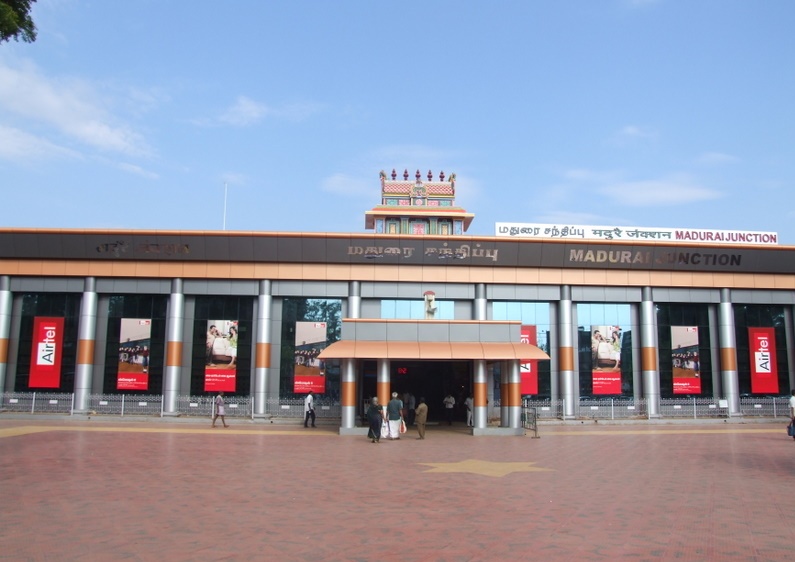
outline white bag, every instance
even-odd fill
[[[389,425],[387,421],[383,419],[381,427],[381,438],[386,439],[390,438],[389,437]]]

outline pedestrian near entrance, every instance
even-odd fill
[[[448,425],[452,425],[454,407],[455,405],[455,398],[451,394],[447,394],[443,401],[444,406],[445,410],[445,414]]]
[[[473,427],[473,399],[470,394],[465,400],[466,412],[466,421],[468,427]]]
[[[414,425],[415,421],[416,413],[415,411],[416,407],[416,401],[415,397],[413,393],[409,393],[408,398],[408,402],[406,405],[408,409],[407,414],[407,425]]]
[[[789,408],[791,420],[791,424],[795,425],[795,389],[791,389],[791,396],[789,400]],[[793,435],[793,439],[795,439],[795,435]]]
[[[213,417],[211,427],[216,428],[216,420],[220,417],[222,421],[224,427],[229,427],[225,422],[225,411],[224,392],[220,391],[214,400],[215,409],[215,413]]]
[[[392,392],[392,398],[387,405],[387,419],[389,427],[389,437],[392,441],[400,438],[400,427],[403,416],[403,402],[398,397],[398,392]]]
[[[419,436],[417,439],[424,440],[425,436],[427,417],[428,411],[428,407],[423,396],[419,398],[419,403],[416,407],[415,415],[416,413],[415,421],[417,428]]]
[[[315,423],[316,415],[315,417],[314,398],[313,393],[310,391],[307,395],[304,402],[304,427],[307,427],[311,417],[311,426],[316,427]]]
[[[368,438],[370,438],[373,443],[380,443],[381,429],[384,418],[383,407],[378,403],[378,399],[375,395],[372,399],[366,414],[369,424]]]

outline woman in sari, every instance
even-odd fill
[[[379,443],[381,434],[381,427],[384,419],[383,408],[378,402],[378,398],[374,396],[372,398],[366,414],[369,424],[368,436],[372,441],[374,443]]]

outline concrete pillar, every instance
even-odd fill
[[[350,429],[356,427],[357,415],[357,386],[355,366],[356,362],[354,358],[342,359],[341,368],[341,427],[344,429]]]
[[[519,364],[519,360],[513,359],[508,361],[507,360],[508,372],[507,394],[503,398],[502,409],[506,410],[507,418],[507,427],[517,429],[522,427],[521,416],[522,412],[521,389],[521,376]]]
[[[652,291],[650,287],[643,287],[642,292],[641,314],[640,323],[641,359],[643,397],[647,403],[647,411],[650,418],[660,418],[660,388],[658,366],[657,324],[654,303],[652,299]]]
[[[10,277],[3,274],[0,278],[0,403],[5,388],[8,365],[9,343],[12,312],[12,294],[10,290]]]
[[[390,367],[390,363],[388,359],[378,359],[377,364],[377,396],[380,404],[385,407],[391,398],[391,388]]]
[[[74,413],[87,413],[90,409],[90,395],[92,387],[93,365],[96,335],[97,308],[98,298],[96,291],[96,281],[94,277],[89,277],[84,280],[84,290],[81,303],[78,330],[78,338],[75,377],[74,384]]]
[[[473,312],[474,320],[479,321],[483,321],[487,320],[487,308],[486,285],[482,283],[475,284],[475,297],[473,305]]]
[[[474,360],[474,381],[473,385],[474,415],[474,427],[480,429],[488,427],[488,383],[487,366],[485,360]]]
[[[267,405],[268,389],[271,366],[271,346],[272,342],[271,333],[272,311],[273,304],[272,291],[272,283],[268,280],[260,280],[259,285],[257,308],[257,330],[254,351],[254,363],[255,367],[254,384],[254,404],[253,417],[260,418],[267,416]]]
[[[182,366],[185,302],[183,291],[183,279],[172,279],[166,330],[166,364],[164,372],[163,405],[163,415],[172,416],[179,416],[178,405],[178,400],[180,389],[180,375]]]
[[[348,310],[347,317],[353,319],[357,319],[361,318],[361,283],[357,281],[352,281],[349,283],[348,306]]]
[[[576,416],[579,393],[579,381],[574,368],[575,347],[573,339],[572,307],[571,292],[570,286],[565,285],[561,287],[561,299],[558,311],[559,341],[558,357],[561,395],[563,402],[563,419],[572,419]]]
[[[741,416],[738,379],[735,328],[730,289],[720,289],[720,303],[718,309],[718,321],[721,377],[723,394],[728,402],[729,416]]]

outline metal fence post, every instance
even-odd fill
[[[697,419],[697,409],[696,398],[693,398],[693,409],[694,419]]]
[[[126,395],[122,394],[121,413],[122,418],[124,416],[125,400],[125,396]]]
[[[34,391],[31,406],[31,412],[32,414],[35,413],[36,394]]]

